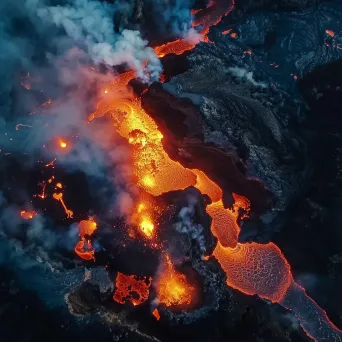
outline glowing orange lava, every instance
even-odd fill
[[[221,188],[215,183],[209,179],[205,173],[201,171],[196,169],[192,169],[191,171],[196,174],[196,182],[195,187],[203,194],[208,195],[212,202],[216,202],[220,201],[223,195]]]
[[[335,34],[334,31],[331,30],[327,30],[325,31],[329,36],[334,37]]]
[[[128,300],[135,306],[140,305],[148,299],[149,295],[149,288],[151,284],[152,278],[147,279],[146,277],[140,278],[140,279],[134,275],[126,275],[122,273],[118,272],[116,279],[116,283],[115,285],[116,289],[114,293],[113,299],[120,304],[125,304]]]
[[[90,118],[100,118],[110,111],[113,124],[120,135],[127,139],[133,147],[133,162],[134,172],[138,180],[138,186],[154,196],[174,190],[181,190],[196,183],[196,177],[191,171],[186,169],[177,162],[171,160],[164,150],[162,143],[163,136],[155,123],[146,113],[141,107],[139,101],[123,99],[115,101],[107,101],[103,98],[97,106],[97,111],[90,116]]]
[[[204,35],[201,39],[196,42],[192,42],[188,40],[184,39],[178,39],[156,47],[154,49],[155,52],[158,57],[161,58],[169,54],[173,54],[180,55],[184,53],[185,51],[189,51],[193,49],[201,40],[204,40]]]
[[[225,247],[235,247],[238,241],[238,237],[240,229],[236,221],[237,217],[237,213],[230,210],[224,208],[222,200],[208,205],[206,211],[210,215],[212,219],[212,223],[211,230],[214,236],[218,238],[219,242]]]
[[[56,158],[53,159],[53,160],[45,165],[45,167],[53,166],[56,160]]]
[[[160,314],[158,310],[159,309],[154,309],[152,313],[152,314],[156,319],[157,320],[159,321],[160,319]]]
[[[63,199],[63,193],[54,193],[53,196],[54,199],[60,202],[64,210],[67,217],[68,218],[73,218],[73,211],[69,210],[66,206]]]
[[[232,29],[228,29],[224,31],[222,31],[223,36],[224,35],[226,35],[232,31]]]
[[[82,237],[80,238],[84,238],[87,236],[85,235],[91,236],[97,228],[97,223],[92,219],[88,219],[90,220],[84,220],[80,221],[79,226],[79,235]]]
[[[95,252],[92,246],[90,241],[85,239],[82,239],[76,244],[75,249],[74,248],[76,254],[80,257],[85,260],[94,260],[95,262],[95,255],[94,257]]]
[[[232,208],[224,208],[222,189],[200,170],[189,170],[170,158],[164,150],[162,143],[163,136],[156,124],[142,108],[138,99],[122,98],[113,99],[109,95],[103,97],[98,104],[96,111],[89,116],[89,121],[110,114],[114,128],[122,137],[126,138],[133,148],[133,167],[138,186],[149,194],[156,196],[174,190],[181,190],[192,185],[211,198],[212,203],[207,206],[207,212],[212,218],[212,233],[219,239],[213,255],[218,261],[227,276],[227,285],[249,295],[256,294],[261,297],[298,311],[298,318],[305,321],[303,314],[289,296],[294,283],[289,265],[281,251],[275,244],[239,243],[238,238],[240,230],[237,220],[246,218],[250,210],[250,202],[244,197],[233,193],[235,203]],[[181,39],[154,48],[157,56],[162,57],[170,53],[179,54],[191,49],[200,41],[206,40],[209,28],[217,23],[232,10],[234,3],[223,0],[211,1],[206,9],[191,11],[194,16],[193,27],[200,27],[200,38],[198,42],[191,42]],[[157,296],[160,304],[171,306],[190,304],[194,289],[187,281],[185,275],[176,271],[170,257],[166,254],[164,266],[156,281]],[[128,300],[137,306],[148,299],[151,280],[139,279],[135,276],[118,273],[116,281],[116,289],[113,300],[123,304]],[[140,202],[137,210],[140,230],[148,237],[153,235],[155,229],[152,218],[144,208],[145,204]],[[130,71],[117,77],[107,89],[123,90],[131,79],[135,77],[134,71]],[[333,332],[340,333],[335,326],[327,324],[328,318],[322,314],[322,310],[316,306],[322,322]],[[86,242],[91,243],[83,238],[78,244],[82,253]],[[154,310],[153,315],[159,320],[159,312]],[[334,36],[334,31],[326,30],[327,35]],[[227,30],[222,33],[227,35],[232,30]],[[233,32],[230,36],[234,38],[238,35]],[[250,49],[244,53],[251,54]]]
[[[65,149],[67,147],[67,143],[65,141],[61,140],[58,141],[60,147],[63,149]]]
[[[156,227],[154,222],[159,210],[147,197],[142,195],[141,200],[138,204],[132,216],[132,223],[138,227],[141,234],[145,237],[151,239],[155,237]],[[134,235],[131,236],[134,237]]]
[[[203,42],[210,42],[207,36],[211,27],[217,25],[222,19],[225,16],[234,8],[234,1],[230,2],[226,0],[219,0],[213,1],[204,9],[196,10],[197,11],[192,10],[191,13],[194,17],[192,24],[192,28],[200,27],[200,31],[196,35],[196,37],[178,39],[156,47],[153,49],[158,57],[161,58],[169,54],[173,54],[180,55],[187,51],[192,50],[198,43]]]
[[[216,26],[222,19],[224,17],[230,13],[234,7],[235,1],[223,0],[213,0],[206,8],[199,10],[195,12],[191,12],[195,15],[192,25],[194,27],[201,27],[201,33],[207,34],[211,26]]]
[[[24,210],[20,212],[20,215],[23,219],[28,220],[29,220],[36,216],[38,214],[34,211],[28,211]]]
[[[159,303],[168,306],[175,306],[179,305],[190,304],[192,299],[192,294],[194,289],[187,281],[185,275],[180,273],[176,271],[170,257],[166,254],[164,268],[157,281],[157,295]]]
[[[94,256],[95,252],[93,248],[89,239],[89,238],[94,232],[97,228],[97,224],[92,218],[88,220],[83,220],[79,222],[79,234],[81,238],[81,239],[77,244],[75,247],[75,251],[78,256],[85,260],[95,260]]]
[[[227,276],[227,284],[232,287],[250,295],[256,294],[263,298],[267,299],[273,302],[279,302],[283,297],[292,281],[292,277],[289,265],[278,247],[271,243],[265,245],[256,243],[237,244],[235,248],[224,248],[219,241],[213,253]],[[226,228],[223,225],[222,229]]]

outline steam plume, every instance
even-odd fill
[[[40,18],[49,25],[53,24],[60,28],[64,29],[66,33],[73,41],[81,46],[84,45],[93,61],[97,64],[103,62],[111,66],[127,63],[132,68],[136,70],[137,75],[147,81],[148,77],[145,72],[145,63],[152,79],[156,79],[162,71],[160,62],[151,47],[147,47],[147,41],[143,40],[139,31],[133,31],[125,29],[119,34],[114,34],[113,17],[115,10],[114,5],[103,2],[86,0],[77,0],[62,6],[52,6],[39,8],[37,13]]]

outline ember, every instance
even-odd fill
[[[329,36],[334,37],[335,34],[334,31],[331,30],[327,30],[325,31]]]
[[[67,147],[67,143],[65,141],[61,140],[58,141],[60,147],[63,149]]]
[[[132,152],[132,166],[135,183],[140,190],[138,203],[133,203],[134,213],[129,217],[130,230],[138,234],[127,233],[131,238],[142,234],[144,246],[159,246],[158,223],[153,200],[147,201],[142,193],[151,198],[173,191],[194,187],[206,196],[206,212],[211,218],[211,232],[218,241],[212,254],[202,258],[203,263],[215,257],[227,277],[227,285],[248,295],[257,295],[272,302],[276,302],[296,312],[309,336],[314,329],[306,329],[306,319],[307,311],[296,302],[297,298],[314,312],[328,333],[338,335],[339,331],[322,311],[294,281],[289,264],[282,252],[274,243],[261,244],[256,242],[246,243],[239,243],[240,222],[250,215],[250,200],[238,194],[230,193],[235,202],[229,207],[225,205],[223,189],[201,170],[187,168],[170,157],[164,149],[163,141],[164,137],[157,124],[142,107],[139,98],[132,92],[127,92],[127,84],[136,77],[137,71],[131,70],[113,78],[112,82],[95,92],[100,98],[95,111],[88,118],[88,122],[108,115],[115,130],[130,145]],[[191,50],[201,42],[209,42],[208,34],[211,27],[219,23],[234,7],[234,1],[212,0],[205,8],[191,11],[193,17],[192,27],[196,37],[182,38],[153,48],[155,53],[160,59],[169,54],[179,55]],[[154,282],[158,304],[166,307],[171,310],[180,307],[184,308],[193,302],[196,288],[173,263],[170,255],[164,252],[161,267]],[[152,278],[129,275],[117,272],[113,300],[120,304],[131,303],[135,306],[140,305],[149,299]],[[88,261],[95,261],[94,232],[99,228],[93,217],[79,222],[78,226],[80,238],[73,251],[81,258]],[[67,208],[63,198],[64,184],[55,181],[55,176],[49,175],[49,179],[39,183],[42,187],[42,193],[34,196],[44,199],[49,195],[61,204],[68,219],[73,218],[73,211]],[[61,138],[53,136],[54,146],[68,151],[69,142]],[[22,210],[19,215],[26,220],[32,219],[38,213]],[[221,33],[237,39],[237,33],[229,29]],[[32,87],[25,78],[20,84],[28,90]],[[160,313],[156,307],[151,314],[160,321]],[[53,169],[56,158],[44,165]],[[326,29],[325,33],[334,38],[335,32]],[[49,98],[41,107],[49,106],[53,102]],[[248,49],[243,53],[251,55],[253,50]],[[165,81],[168,76],[162,75],[160,81]],[[27,125],[17,124],[16,130]],[[114,99],[111,95],[121,94]],[[89,72],[96,70],[92,66]],[[314,331],[316,335],[324,333]]]
[[[152,313],[152,315],[157,319],[155,320],[160,320],[160,314],[158,310],[159,309],[154,309]]]

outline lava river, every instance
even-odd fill
[[[141,107],[138,99],[132,100],[107,100],[105,95],[97,106],[97,110],[90,116],[90,120],[101,117],[110,112],[114,127],[120,135],[126,138],[133,147],[134,172],[138,180],[138,186],[154,196],[173,190],[180,190],[193,185],[204,194],[208,195],[213,202],[207,206],[207,212],[212,218],[212,233],[219,240],[212,255],[217,259],[227,276],[227,285],[244,293],[250,295],[256,294],[262,298],[278,303],[295,313],[308,335],[317,341],[342,341],[342,332],[330,322],[324,311],[310,298],[306,295],[304,290],[295,283],[292,276],[290,266],[279,248],[273,243],[264,244],[252,243],[241,244],[237,241],[240,229],[237,221],[240,209],[249,212],[249,201],[245,198],[233,193],[235,201],[233,208],[227,209],[223,207],[222,189],[200,170],[191,170],[184,167],[179,163],[171,160],[163,148],[162,141],[162,135],[156,124]],[[310,318],[313,312],[317,313],[318,320],[315,324]],[[114,82],[111,90],[116,88]]]
[[[208,195],[212,202],[206,209],[212,220],[211,231],[218,240],[212,256],[216,258],[227,277],[227,285],[248,295],[257,295],[274,303],[278,303],[290,310],[297,316],[304,330],[312,338],[317,341],[342,341],[342,332],[330,321],[325,313],[311,298],[306,295],[305,290],[296,284],[292,276],[290,266],[279,248],[274,243],[260,244],[255,242],[242,244],[237,241],[240,229],[237,221],[241,211],[248,215],[249,207],[249,200],[233,193],[235,203],[232,208],[225,208],[223,204],[223,194],[222,189],[200,170],[193,170],[183,167],[180,163],[170,159],[163,147],[162,142],[163,136],[156,124],[148,114],[141,107],[139,99],[111,99],[110,92],[122,91],[130,80],[134,78],[134,72],[128,72],[116,78],[107,88],[94,113],[89,116],[89,121],[99,118],[105,115],[110,115],[115,129],[122,137],[126,138],[133,148],[133,166],[138,186],[145,191],[153,196],[194,186],[203,194]],[[194,12],[195,18],[193,27],[202,26],[198,41],[192,43],[181,39],[155,48],[156,54],[160,57],[170,53],[180,54],[191,49],[200,41],[207,41],[206,35],[210,26],[215,24],[232,9],[232,4],[222,12],[222,1],[212,2],[205,12],[200,11]],[[80,244],[84,244],[86,239],[82,235]]]

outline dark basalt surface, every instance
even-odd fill
[[[341,62],[342,44],[342,31],[338,21],[342,13],[339,1],[299,0],[236,0],[235,10],[210,32],[210,38],[215,44],[202,44],[183,56],[167,56],[163,61],[165,73],[170,80],[163,85],[153,84],[142,97],[143,106],[156,121],[164,134],[164,146],[170,156],[187,166],[203,169],[225,190],[224,199],[226,206],[233,204],[232,191],[244,195],[252,201],[252,216],[242,227],[241,240],[274,241],[284,252],[291,265],[295,278],[328,313],[329,317],[341,327],[341,264],[341,181],[342,168],[340,124],[341,98]],[[126,252],[119,248],[123,234],[100,220],[101,229],[94,236],[106,250],[97,253],[97,267],[92,263],[79,263],[90,268],[70,266],[73,252],[63,256],[51,252],[51,265],[29,257],[30,250],[20,250],[20,244],[8,243],[6,235],[0,237],[0,260],[2,265],[0,271],[0,342],[49,341],[90,341],[156,341],[171,342],[208,341],[261,342],[309,341],[292,315],[277,305],[270,305],[258,298],[244,295],[225,286],[225,276],[215,260],[201,261],[197,242],[186,234],[170,233],[168,224],[161,226],[162,234],[169,242],[168,248],[176,251],[177,256],[185,260],[184,272],[189,266],[201,280],[202,305],[189,312],[175,312],[160,308],[162,319],[158,323],[151,315],[151,302],[136,309],[129,305],[122,306],[112,301],[113,281],[116,271],[153,273],[159,259],[155,254],[146,252],[146,247],[129,246]],[[169,30],[165,26],[158,37],[157,5],[168,6],[175,1],[135,1],[133,6],[116,12],[116,26],[143,27],[145,36],[158,41],[169,38],[163,33]],[[186,204],[184,195],[197,197],[197,202],[193,221],[203,226],[207,251],[211,250],[215,242],[209,228],[210,221],[204,211],[205,199],[200,198],[197,190],[190,188],[183,192],[168,194],[159,199],[175,206],[176,212]],[[73,208],[91,203],[85,193],[86,176],[81,173],[65,179],[66,183],[83,189],[76,199],[70,198]],[[20,166],[1,168],[3,182],[21,180],[26,187],[32,174],[20,174]],[[236,38],[220,33],[228,28],[237,34]],[[53,268],[61,259],[63,271]],[[331,37],[324,32],[328,29],[335,31],[335,36]],[[8,89],[0,95],[8,98]],[[109,265],[109,275],[102,265]],[[243,53],[250,49],[253,54]]]
[[[143,106],[155,118],[166,135],[164,145],[174,159],[180,160],[188,166],[198,167],[203,160],[202,168],[229,192],[236,192],[249,197],[256,212],[264,210],[261,227],[265,232],[264,236],[258,235],[257,240],[271,238],[267,231],[277,229],[279,216],[302,191],[306,186],[312,172],[312,167],[307,151],[308,141],[303,138],[303,121],[305,117],[307,104],[298,90],[294,75],[298,78],[318,67],[341,57],[342,51],[338,44],[342,31],[337,19],[342,13],[340,5],[334,1],[298,12],[264,11],[247,15],[228,26],[223,23],[213,30],[210,37],[215,44],[199,44],[189,56],[190,70],[174,77],[162,86],[158,84],[152,85],[142,97]],[[236,39],[220,33],[227,27],[237,34]],[[325,29],[333,30],[336,34],[333,38],[326,34]],[[249,55],[246,50],[253,50]]]

